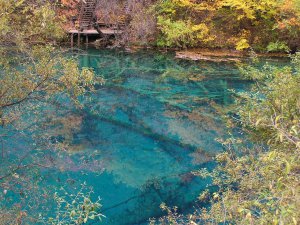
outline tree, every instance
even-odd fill
[[[79,106],[78,97],[92,90],[96,81],[93,71],[87,68],[79,69],[76,58],[54,44],[61,40],[65,34],[63,29],[64,19],[57,15],[57,5],[50,1],[26,1],[22,0],[14,1],[8,1],[0,0],[0,50],[1,54],[0,65],[1,69],[0,76],[0,132],[1,154],[0,185],[1,189],[0,198],[0,224],[10,224],[37,223],[39,219],[38,214],[47,210],[48,201],[53,200],[53,194],[50,187],[41,188],[40,168],[46,168],[57,165],[53,160],[49,163],[49,149],[53,152],[64,148],[68,145],[54,139],[52,135],[43,130],[48,122],[46,111],[58,112],[62,107],[59,98],[65,98],[65,104]],[[91,216],[98,207],[98,203],[90,200],[88,205],[93,205],[93,210],[88,211],[81,214]],[[22,143],[22,146],[16,146],[11,143]],[[38,111],[46,114],[38,116]],[[81,201],[75,204],[81,205]],[[84,192],[79,194],[83,196]]]
[[[192,46],[202,47],[236,48],[238,50],[246,50],[251,47],[258,51],[286,51],[290,49],[296,51],[299,41],[299,1],[263,0],[262,1],[250,0],[241,1],[237,0],[196,1],[188,0],[162,0],[157,2],[155,9],[155,13],[157,17],[157,24],[160,34],[158,37],[158,44],[163,46],[182,47],[194,47]]]
[[[300,53],[293,57],[292,66],[281,68],[275,68],[267,65],[261,70],[251,66],[242,67],[242,71],[246,78],[257,82],[249,94],[242,93],[239,97],[240,101],[238,115],[234,120],[243,127],[243,131],[248,133],[250,139],[254,145],[253,149],[246,149],[240,148],[240,152],[236,153],[232,148],[237,140],[233,138],[222,142],[229,150],[215,158],[219,164],[212,173],[204,169],[194,173],[202,177],[211,177],[214,185],[218,186],[219,190],[212,193],[208,190],[204,191],[199,197],[200,201],[210,202],[210,207],[197,210],[191,215],[184,217],[175,210],[162,205],[162,209],[167,210],[167,215],[160,220],[160,224],[221,224],[298,224],[300,220],[299,213],[300,202],[299,197],[300,190],[299,186],[300,140],[300,113],[299,109],[300,103],[300,93],[299,89],[300,75]]]

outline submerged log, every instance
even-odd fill
[[[175,57],[179,59],[187,59],[197,61],[202,61],[221,62],[238,62],[241,60],[242,54],[238,52],[234,51],[218,51],[198,50],[188,50],[186,51],[180,51],[176,52],[176,56]]]

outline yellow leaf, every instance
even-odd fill
[[[238,51],[244,50],[250,48],[250,46],[247,39],[243,38],[237,42],[236,45],[236,50],[240,50]]]
[[[293,217],[292,219],[294,224],[297,225],[297,220]]]
[[[261,121],[261,119],[258,119],[255,124],[255,126],[258,126]]]

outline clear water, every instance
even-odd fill
[[[98,76],[104,77],[106,81],[105,85],[98,85],[95,92],[81,99],[84,108],[80,110],[68,110],[58,116],[61,125],[58,129],[54,129],[53,136],[70,141],[73,154],[69,156],[64,155],[57,159],[59,165],[58,169],[50,170],[44,169],[44,185],[58,186],[68,184],[72,187],[85,181],[94,188],[95,196],[100,196],[103,204],[102,212],[106,217],[101,224],[118,225],[146,224],[149,218],[162,216],[159,205],[163,202],[170,206],[179,206],[180,212],[189,212],[195,206],[202,206],[201,202],[196,201],[197,197],[210,181],[193,176],[191,172],[203,167],[211,169],[215,166],[212,157],[224,150],[215,138],[226,138],[227,134],[225,123],[222,118],[223,111],[232,106],[233,100],[230,90],[243,91],[249,88],[250,83],[241,79],[238,69],[234,63],[195,62],[175,59],[173,53],[163,53],[148,51],[143,51],[136,53],[129,53],[122,51],[90,49],[79,53],[80,67],[92,67]]]
[[[85,104],[85,113],[82,127],[79,136],[75,138],[77,143],[84,143],[85,148],[92,149],[99,147],[105,170],[103,174],[96,177],[92,174],[86,177],[87,181],[102,198],[103,212],[107,217],[103,224],[139,224],[147,222],[150,217],[160,216],[162,212],[158,206],[163,202],[171,206],[179,206],[181,211],[188,211],[195,205],[197,197],[210,181],[197,178],[192,175],[191,171],[204,167],[213,168],[212,158],[215,154],[222,151],[222,146],[214,139],[226,137],[226,128],[216,108],[229,106],[233,101],[229,89],[243,90],[250,84],[241,80],[236,66],[231,63],[194,62],[182,60],[175,60],[172,53],[166,54],[150,52],[141,52],[133,54],[124,52],[89,50],[88,54],[84,52],[80,57],[81,66],[92,67],[96,73],[106,78],[106,84],[98,88],[96,93],[91,96],[92,101]],[[90,111],[96,111],[99,115],[92,115]]]

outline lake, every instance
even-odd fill
[[[144,50],[133,53],[120,50],[98,49],[89,49],[73,53],[78,58],[80,67],[91,67],[97,76],[105,79],[105,84],[96,86],[96,90],[81,98],[82,108],[76,109],[63,97],[57,101],[61,103],[60,110],[54,113],[50,106],[44,106],[37,115],[30,113],[23,118],[33,123],[36,129],[28,130],[28,136],[11,141],[7,140],[7,146],[23,148],[34,138],[38,138],[38,133],[45,132],[55,142],[68,142],[68,152],[59,153],[55,152],[43,153],[43,158],[55,168],[44,168],[38,174],[43,178],[40,185],[51,188],[49,195],[63,186],[70,190],[75,190],[83,181],[94,188],[94,197],[101,196],[102,212],[106,217],[100,224],[117,225],[147,224],[150,218],[158,218],[164,214],[159,206],[163,202],[170,206],[179,206],[179,212],[188,213],[196,207],[202,207],[206,204],[196,200],[212,181],[194,176],[192,172],[202,168],[213,169],[215,165],[214,156],[225,150],[218,140],[227,138],[229,130],[226,126],[224,116],[235,105],[232,91],[241,92],[249,90],[251,83],[241,78],[240,72],[234,62],[224,62],[192,61],[175,58],[172,52],[165,53]],[[269,63],[280,64],[280,60],[273,60]],[[43,125],[35,125],[40,117]],[[234,135],[241,135],[235,131],[230,131]]]

